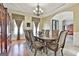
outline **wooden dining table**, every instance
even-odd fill
[[[45,43],[45,49],[46,47],[45,51],[46,49],[46,54],[48,54],[47,46],[47,42],[48,43],[52,41],[56,41],[58,39],[54,37],[49,37],[43,36],[39,37],[41,36],[34,36],[36,39],[41,40]]]

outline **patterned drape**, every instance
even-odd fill
[[[12,14],[12,19],[15,19],[15,21],[18,27],[20,27],[20,26],[22,22],[25,18],[23,15],[16,14]]]
[[[32,21],[34,22],[36,29],[36,37],[37,35],[37,31],[38,25],[40,21],[40,18],[38,18],[32,17]]]
[[[40,23],[40,18],[38,18],[32,17],[32,21],[34,22],[36,27],[38,27],[39,21]]]
[[[20,40],[20,28],[22,21],[26,18],[22,15],[14,14],[12,14],[12,19],[15,19],[16,25],[17,23],[18,32],[17,36],[17,40]]]

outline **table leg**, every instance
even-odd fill
[[[46,51],[43,51],[47,54],[48,54],[47,43],[46,41],[45,44],[45,49],[44,50]]]
[[[46,43],[46,54],[48,54],[47,42]]]

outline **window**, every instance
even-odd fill
[[[52,30],[59,30],[59,21],[57,20],[52,20]]]
[[[16,35],[17,35],[18,30],[15,20],[14,21],[14,32],[13,30],[15,36]]]
[[[18,31],[18,30],[15,20],[14,22],[14,35],[17,35]],[[20,35],[23,35],[24,34],[23,29],[23,23],[22,21],[20,28]]]
[[[34,22],[33,23],[33,35],[36,36],[36,28]],[[37,36],[39,33],[39,25],[38,23],[37,32]]]

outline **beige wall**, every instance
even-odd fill
[[[70,11],[74,12],[74,30],[75,32],[79,32],[79,26],[78,28],[79,24],[79,4],[77,4],[72,7],[67,8],[56,13],[56,14],[60,12],[66,11]],[[50,18],[51,20],[55,14],[53,15],[51,15],[47,17],[41,18],[40,25],[40,29],[44,28],[45,25],[46,27],[45,23],[49,23],[50,22]],[[22,12],[12,10],[8,10],[8,11],[10,14],[11,16],[11,13],[15,13],[23,15],[25,15],[25,17],[26,21],[27,22],[28,22],[32,23],[31,16],[26,15]],[[52,26],[50,25],[48,24],[48,26]],[[31,28],[32,28],[32,27],[31,26]]]
[[[79,4],[78,4],[74,6],[73,7],[68,9],[69,10],[73,11],[74,13],[74,32],[79,32]]]
[[[65,11],[72,11],[74,15],[73,22],[74,20],[74,32],[79,32],[79,4],[77,4],[73,6],[62,10],[58,12],[47,17],[42,18],[41,20],[43,20],[43,25],[45,25],[45,26],[41,26],[44,28],[46,26],[45,23],[46,25],[46,21],[50,22],[49,21],[57,14]]]
[[[12,10],[8,10],[9,13],[12,18],[12,13],[17,14],[24,15],[25,16],[25,20],[23,22],[25,23],[23,25],[24,29],[32,29],[33,28],[32,25],[33,24],[32,21],[32,16],[29,16],[24,13],[20,11]],[[40,32],[43,27],[44,20],[41,18],[39,25],[39,26]],[[31,27],[27,27],[27,25],[28,21],[31,25]]]
[[[24,22],[23,27],[25,29],[32,29],[32,16],[29,16],[22,12],[13,10],[8,10],[9,13],[12,18],[12,13],[16,14],[23,15],[25,16],[25,20],[23,20],[23,24]],[[30,23],[30,27],[27,27],[27,23]]]
[[[74,23],[74,45],[79,46],[79,4],[77,4],[71,7],[67,8],[66,8],[56,13],[46,17],[42,18],[41,17],[40,24],[40,30],[43,29],[51,29],[52,26],[49,24],[51,24],[51,20],[56,14],[66,11],[72,11],[74,15],[74,19],[73,17]],[[24,13],[16,11],[11,11],[9,10],[10,15],[12,14],[10,13],[15,13],[20,14],[25,16],[24,24],[24,28],[27,29],[32,29],[32,18],[31,20],[32,16],[25,15]],[[31,23],[31,27],[30,28],[26,28],[26,23],[29,22]]]
[[[23,23],[23,28],[28,30],[31,29],[32,29],[32,17],[28,16],[25,16],[24,25]],[[30,23],[30,27],[27,27],[27,23]]]
[[[43,20],[42,28],[43,26],[43,29],[46,25],[45,26],[47,20],[50,25],[49,21],[57,14],[65,11],[72,11],[73,13],[73,17],[74,29],[73,27],[74,31],[74,35],[73,38],[74,36],[73,43],[74,45],[79,46],[79,4],[77,4],[73,6],[62,10],[58,12],[47,17],[42,18],[41,20]]]
[[[39,25],[39,31],[41,31],[43,27],[43,21],[44,23],[43,19],[41,19]]]
[[[50,21],[52,18],[52,16],[48,16],[48,17],[41,18],[42,22],[41,30],[42,29],[51,29],[52,25],[51,27],[51,21]]]

